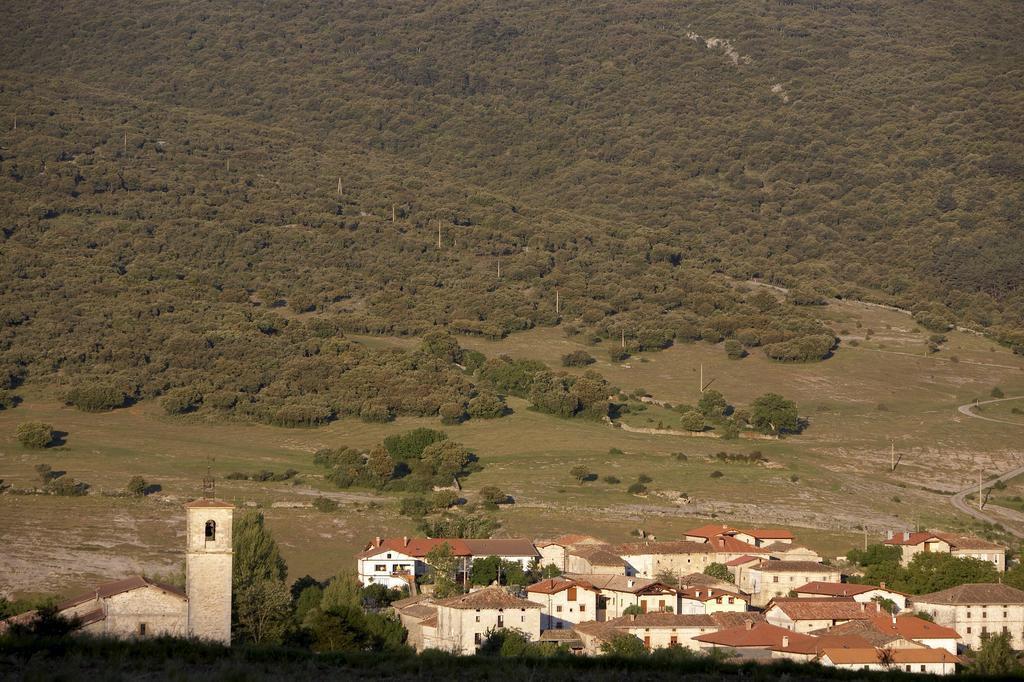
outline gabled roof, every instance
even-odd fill
[[[882,586],[850,583],[841,583],[813,581],[795,589],[798,594],[807,594],[825,596],[831,596],[852,597],[874,591],[883,591],[906,596],[905,594]]]
[[[808,598],[775,598],[765,609],[766,614],[775,609],[779,610],[792,620],[831,620],[835,621],[866,620],[883,612],[877,603],[856,602],[851,599],[841,598],[828,598],[824,599]]]
[[[725,553],[748,554],[758,554],[769,555],[770,551],[764,547],[756,547],[756,546],[737,539],[729,535],[720,535],[712,537],[708,540],[707,544],[717,552]]]
[[[823,649],[821,653],[822,658],[827,657],[833,664],[860,665],[878,664],[883,662],[885,653],[881,650],[876,648],[844,649],[831,647]],[[924,648],[911,649],[896,649],[888,652],[894,664],[940,663],[960,663],[961,659],[941,649]]]
[[[612,551],[623,556],[654,555],[699,554],[707,554],[715,551],[708,543],[692,541],[664,541],[666,542],[628,543],[612,546]]]
[[[585,560],[592,565],[609,566],[619,566],[624,567],[628,564],[622,557],[614,553],[609,546],[575,546],[567,551],[568,555],[579,557]]]
[[[635,628],[639,627],[672,628],[717,627],[719,626],[711,616],[700,614],[678,614],[666,612],[652,612],[640,614],[623,616],[607,621],[608,625],[618,628]]]
[[[997,604],[1024,604],[1024,591],[999,583],[976,583],[962,585],[932,593],[913,597],[913,603],[944,604],[976,604],[980,605]]]
[[[854,634],[834,634],[828,633],[817,637],[812,637],[812,641],[800,640],[796,642],[791,640],[787,646],[773,647],[773,650],[790,653],[807,654],[817,654],[826,648],[840,648],[844,649],[855,648],[870,648],[874,645],[864,637]]]
[[[551,539],[540,540],[535,543],[537,547],[544,547],[552,545],[567,547],[583,544],[606,544],[604,541],[593,536],[582,534],[567,534]]]
[[[876,628],[871,620],[854,620],[809,632],[810,635],[819,637],[832,636],[857,636],[863,638],[872,646],[883,647],[897,640],[902,639],[899,635],[883,633]]]
[[[723,597],[731,597],[746,601],[747,597],[738,592],[721,589],[717,587],[697,586],[686,586],[679,590],[679,594],[684,598],[696,600],[703,602],[713,601]]]
[[[472,556],[478,557],[497,556],[536,557],[540,556],[533,542],[525,538],[504,538],[502,539],[466,539],[462,541],[464,545]]]
[[[791,540],[795,538],[791,531],[783,529],[750,528],[746,529],[729,526],[725,524],[708,524],[685,531],[683,535],[689,537],[701,537],[709,540],[714,537],[722,535],[730,535],[738,533],[742,533],[761,540]]]
[[[729,567],[740,566],[750,563],[764,561],[763,557],[760,557],[748,555],[743,555],[726,562],[725,565]]]
[[[573,580],[562,578],[550,578],[538,582],[527,587],[527,592],[531,593],[546,594],[555,594],[566,590],[572,587],[576,587],[595,592],[599,590],[592,585],[584,581]]]
[[[708,524],[688,530],[683,533],[684,536],[710,538],[726,533],[734,529],[725,524]]]
[[[611,591],[636,594],[644,592],[665,593],[676,593],[675,588],[660,582],[655,579],[632,577],[623,575],[603,574],[565,574],[570,578],[577,581],[585,582],[603,591]]]
[[[746,623],[759,623],[766,622],[763,613],[749,611],[743,612],[736,612],[720,611],[710,615],[720,628],[725,629],[745,626]]]
[[[960,636],[956,630],[933,623],[913,615],[908,614],[896,616],[881,615],[873,617],[869,620],[875,628],[884,634],[891,636],[896,636],[911,640],[928,639],[960,639]]]
[[[99,585],[92,591],[80,594],[57,605],[57,610],[65,610],[89,601],[109,598],[122,593],[141,588],[155,588],[183,600],[187,599],[184,591],[179,587],[155,581],[136,575],[121,580],[104,583]]]
[[[582,642],[578,634],[572,629],[549,629],[542,631],[538,640],[542,642],[552,642],[569,645],[571,649],[574,644],[582,646]]]
[[[976,537],[938,531],[919,531],[921,532],[903,533],[896,534],[893,538],[885,540],[885,544],[892,545],[903,545],[914,546],[930,540],[940,540],[946,542],[954,549],[973,550],[982,550],[999,551],[1005,549],[1001,546]]]
[[[463,595],[437,601],[436,606],[441,607],[459,609],[542,609],[541,605],[534,602],[513,596],[505,588],[493,586]]]
[[[789,645],[812,646],[814,638],[804,634],[798,633],[764,622],[747,624],[694,637],[696,641],[735,648],[754,647],[763,648],[782,647],[785,638]]]
[[[770,529],[759,528],[755,529],[735,529],[734,532],[746,534],[761,540],[793,540],[794,536],[791,531],[784,529]]]
[[[592,621],[584,621],[573,625],[573,629],[576,633],[593,637],[601,641],[609,641],[622,634],[621,631],[617,630],[606,622]]]
[[[434,538],[421,538],[391,537],[369,543],[364,551],[356,555],[359,560],[375,556],[385,552],[398,552],[414,558],[423,558],[432,550],[441,545],[448,544],[454,556],[470,556],[471,554],[462,540],[458,539]]]
[[[767,560],[752,568],[765,572],[826,573],[833,573],[839,571],[834,567],[811,561]]]

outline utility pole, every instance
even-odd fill
[[[437,248],[439,249],[442,248],[442,224],[440,218],[438,221]]]
[[[620,342],[621,348],[625,349],[624,334],[624,330],[620,330]]]
[[[560,297],[559,292],[556,288],[556,314],[557,316],[560,312]]]
[[[866,525],[863,525],[864,537],[864,551],[867,551],[868,545],[868,536],[867,529]]]
[[[343,192],[342,179],[339,175],[338,179],[337,188],[337,194],[339,197],[343,196]]]
[[[396,209],[395,204],[392,204],[391,211],[391,222],[394,223],[396,222]]]
[[[700,367],[700,371],[699,382],[700,380],[699,389],[700,393],[704,393],[703,371],[703,366],[701,363]]]
[[[501,266],[500,257],[497,262],[497,278],[500,279],[501,277]]]
[[[125,158],[127,155],[127,130],[125,130],[124,135],[123,149]]]
[[[891,471],[894,472],[896,467],[895,453],[894,444],[894,439],[891,439]]]
[[[982,488],[982,472],[979,468],[978,479],[978,509],[981,510],[983,505]]]
[[[16,131],[17,129],[17,114],[14,114],[13,121],[13,130]]]

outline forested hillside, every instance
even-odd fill
[[[240,397],[260,395],[268,421],[298,395],[321,394],[358,405],[381,396],[393,411],[419,413],[473,393],[462,376],[417,354],[382,354],[341,341],[344,331],[418,335],[441,323],[456,331],[497,337],[536,325],[562,324],[574,331],[648,350],[679,342],[731,338],[780,360],[820,359],[832,352],[832,334],[806,307],[830,296],[850,296],[902,305],[937,332],[954,323],[986,328],[1002,341],[1024,347],[1024,170],[1023,9],[1019,4],[867,1],[833,2],[358,2],[27,2],[8,7],[0,34],[0,196],[2,215],[0,347],[11,385],[28,375],[114,380],[133,398],[159,395],[173,388],[219,394],[231,410]],[[786,302],[736,283],[756,277],[793,289]],[[443,388],[413,410],[407,387],[426,383]]]

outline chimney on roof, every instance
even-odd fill
[[[632,579],[628,579],[627,582],[627,586],[631,588],[634,587],[635,581]]]
[[[860,602],[860,608],[861,612],[865,612],[866,610],[865,604],[864,602]]]
[[[409,543],[409,539],[407,536],[403,536],[403,547],[408,547]]]
[[[789,637],[787,636],[783,636],[782,641],[782,648],[788,648],[789,646]]]
[[[891,613],[891,621],[893,626],[897,625],[896,624],[896,616],[894,612],[892,615]]]
[[[630,620],[633,622],[635,622],[636,618],[636,614],[635,613],[631,613],[630,616]]]
[[[886,531],[886,539],[888,540],[892,540],[894,536],[894,532],[891,528]]]
[[[744,621],[744,624],[745,630],[752,630],[754,625],[753,621],[748,619]]]
[[[885,589],[886,587],[886,583],[883,581],[881,581],[879,585],[880,590],[881,589]]]
[[[380,547],[382,543],[382,539],[379,535],[374,538],[374,546],[379,547]]]
[[[903,540],[905,541],[909,541],[910,537],[910,531],[904,531],[903,534]]]

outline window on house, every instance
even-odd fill
[[[678,644],[678,636],[676,635],[671,635],[670,638],[670,645],[674,645]]]
[[[386,556],[387,559],[391,559],[392,558],[392,554],[390,553],[389,552]]]
[[[981,634],[984,635],[988,633],[987,626],[982,626],[981,630]]]
[[[582,613],[586,611],[586,604],[580,604],[579,607],[579,612]]]
[[[982,618],[985,619],[987,618],[987,612],[982,611]]]
[[[475,622],[479,623],[480,621],[480,617],[481,616],[477,615],[475,617]]]
[[[563,609],[562,605],[556,605],[556,613],[561,613]]]
[[[570,587],[567,591],[567,601],[576,601],[577,597],[577,587]]]
[[[735,598],[733,597],[729,597],[728,599],[728,603],[730,604],[734,604],[735,602]]]
[[[479,646],[482,642],[482,637],[481,633],[474,633],[474,643]]]
[[[205,524],[205,540],[209,542],[215,541],[216,537],[216,523],[212,520],[208,520]]]
[[[374,567],[375,572],[386,572],[387,570],[387,565],[385,564],[379,564]]]
[[[912,666],[909,664],[908,663],[905,667],[905,671],[907,672],[911,672],[912,670]]]
[[[926,665],[922,664],[921,666],[920,664],[920,672],[926,672]]]
[[[773,576],[773,578],[772,582],[774,583],[778,583],[779,581],[779,577],[777,576]]]
[[[147,633],[147,627],[145,623],[140,623],[139,625],[138,632],[139,636],[145,636]]]
[[[972,632],[972,628],[968,626],[966,629],[966,633],[969,634],[973,633]]]

